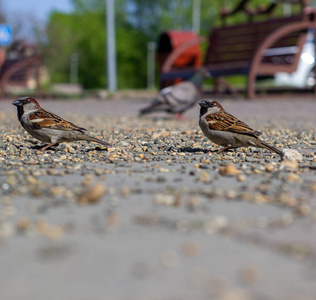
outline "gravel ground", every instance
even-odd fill
[[[0,102],[1,133],[0,152],[1,169],[0,174],[1,197],[0,210],[0,264],[1,300],[32,299],[86,300],[95,299],[150,299],[281,300],[300,300],[315,299],[316,293],[316,101],[306,99],[290,100],[220,101],[226,110],[264,133],[261,138],[280,148],[292,148],[303,154],[303,163],[280,161],[278,157],[265,150],[252,148],[243,148],[223,154],[213,153],[219,147],[210,143],[202,134],[198,126],[198,105],[186,114],[187,120],[179,121],[162,113],[138,119],[136,112],[148,102],[144,99],[101,101],[93,100],[63,101],[39,100],[42,106],[89,130],[91,134],[112,143],[109,148],[86,142],[65,143],[43,153],[36,151],[42,144],[24,132],[17,120],[15,108],[11,103],[14,99]]]

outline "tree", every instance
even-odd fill
[[[74,9],[72,13],[66,14],[55,12],[51,14],[47,28],[47,42],[44,53],[46,62],[52,75],[53,81],[69,81],[69,74],[70,56],[73,51],[79,54],[79,81],[86,88],[102,88],[106,87],[105,56],[105,8],[104,0],[72,0]],[[160,34],[169,29],[191,30],[192,26],[192,0],[161,0],[157,1],[139,0],[115,0],[116,13],[116,27],[118,82],[118,88],[138,88],[146,86],[146,49],[148,41],[157,41]],[[221,1],[201,0],[201,35],[208,35],[211,28],[220,24],[220,10],[223,5]],[[247,21],[247,16],[241,13],[228,18],[230,24],[238,23]],[[256,8],[260,5],[268,6],[272,0],[250,0],[252,8]],[[224,2],[229,9],[234,8],[239,1],[232,0]],[[283,13],[280,8],[277,13]]]
[[[55,12],[51,14],[47,28],[48,43],[45,48],[46,56],[45,61],[52,75],[52,81],[69,81],[69,64],[71,52],[75,52],[79,54],[79,82],[86,88],[103,88],[106,86],[105,63],[105,15],[104,0],[98,0],[90,1],[74,0],[74,12],[69,14]],[[117,13],[116,24],[118,71],[119,78],[118,83],[118,88],[135,88],[144,87],[146,83],[146,46],[147,38],[145,34],[134,29],[125,19],[123,14]],[[118,5],[117,10],[122,6]]]

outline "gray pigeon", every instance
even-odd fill
[[[140,110],[140,116],[150,113],[159,111],[163,111],[175,114],[178,119],[181,119],[184,112],[195,105],[195,104],[199,99],[201,95],[202,91],[202,85],[205,77],[210,77],[210,73],[204,68],[200,68],[189,80],[164,88],[160,91],[150,105]]]

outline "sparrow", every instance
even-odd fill
[[[182,119],[182,114],[189,109],[194,106],[200,97],[202,92],[202,85],[205,77],[210,77],[210,73],[204,68],[200,68],[190,79],[183,82],[161,89],[149,106],[144,108],[140,110],[139,115],[142,116],[149,113],[160,111],[166,111],[164,112],[175,114],[177,119]]]
[[[85,128],[79,127],[70,122],[65,120],[57,115],[42,108],[34,98],[28,97],[22,97],[11,103],[16,106],[18,119],[25,130],[35,138],[47,144],[40,149],[42,151],[54,145],[65,142],[70,142],[82,140],[95,142],[107,146],[112,146],[106,142],[86,134],[87,130]]]
[[[220,153],[229,149],[241,147],[253,147],[264,148],[276,153],[282,158],[284,152],[258,138],[262,133],[253,129],[245,123],[225,111],[221,104],[216,101],[207,100],[203,100],[199,102],[200,107],[199,126],[206,137],[214,143],[223,147],[216,152]]]

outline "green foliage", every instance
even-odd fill
[[[146,61],[147,50],[146,46],[147,38],[144,34],[140,34],[139,32],[132,28],[127,29],[127,27],[121,27],[117,29],[117,55],[118,83],[118,88],[140,88],[145,87],[146,81],[147,59]]]
[[[48,66],[53,82],[69,82],[70,56],[74,52],[79,54],[79,82],[86,88],[105,88],[107,77],[106,72],[105,25],[105,0],[72,0],[74,11],[69,14],[55,12],[51,14],[47,28],[47,42],[44,48],[44,62]],[[116,44],[117,54],[118,88],[142,88],[146,86],[147,45],[148,41],[157,41],[160,34],[169,29],[190,30],[192,26],[192,10],[193,0],[161,0],[157,1],[139,0],[115,0]],[[212,27],[221,25],[220,12],[221,8],[224,4],[228,9],[232,9],[238,4],[240,0],[213,1],[201,0],[201,35],[208,35]],[[231,17],[227,20],[228,24],[247,22],[248,18],[245,14],[241,13]],[[268,6],[272,0],[252,0],[249,6],[256,9],[261,5]],[[276,15],[283,15],[282,6],[276,11]]]
[[[76,31],[74,32],[76,39],[76,51],[79,55],[79,81],[85,88],[104,87],[105,85],[105,44],[104,21],[104,14],[101,12],[88,11],[83,14],[74,14],[73,22],[77,24]]]
[[[106,86],[105,51],[105,14],[104,1],[97,0],[88,2],[80,0],[75,0],[73,3],[75,8],[74,12],[70,14],[66,14],[55,12],[51,14],[49,23],[47,27],[47,34],[49,42],[45,47],[45,62],[51,73],[53,82],[69,82],[70,64],[70,57],[71,53],[75,52],[79,54],[79,82],[86,88],[103,88]],[[146,44],[148,40],[147,36],[143,33],[137,30],[123,19],[123,14],[117,13],[116,23],[118,84],[118,88],[135,88],[144,87],[146,83]]]
[[[68,82],[70,70],[70,55],[73,53],[79,53],[79,82],[86,88],[103,87],[105,78],[104,63],[105,44],[104,29],[104,15],[102,12],[88,10],[83,13],[79,10],[69,15],[55,12],[50,17],[50,21],[47,28],[47,33],[49,40],[45,57],[45,61],[52,75],[52,81],[57,82]]]
[[[55,12],[51,14],[49,23],[47,27],[47,34],[49,41],[42,51],[43,55],[44,63],[48,68],[52,77],[52,82],[67,82],[69,79],[69,58],[71,53],[75,47],[75,42],[72,35],[72,20],[70,15],[63,14]]]

